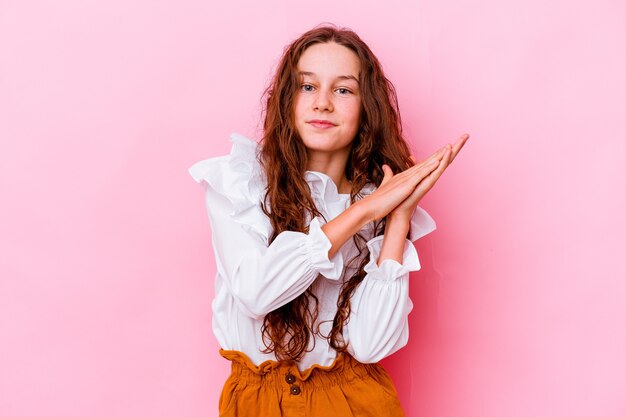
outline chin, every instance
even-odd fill
[[[305,135],[300,135],[303,143],[308,149],[323,152],[331,152],[340,150],[351,145],[353,139],[337,138],[332,135],[328,135],[323,132],[321,133],[313,132],[315,133],[308,133]]]
[[[311,151],[321,153],[333,153],[338,152],[345,149],[345,148],[350,146],[350,143],[343,146],[338,146],[334,144],[304,143],[308,151],[311,152]]]

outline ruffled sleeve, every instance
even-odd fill
[[[348,351],[358,360],[363,363],[375,363],[397,351],[408,343],[408,315],[414,306],[409,296],[409,272],[418,271],[421,267],[417,252],[412,242],[435,230],[436,226],[434,221],[423,208],[417,207],[411,219],[409,239],[405,239],[402,263],[392,259],[386,259],[377,266],[377,262],[382,246],[384,235],[376,236],[367,242],[370,258],[364,269],[366,275],[355,291],[351,299],[351,312],[350,319],[344,330],[344,336],[348,342]]]
[[[222,276],[228,289],[244,313],[257,319],[292,300],[305,291],[320,274],[330,279],[340,279],[344,262],[340,257],[328,258],[328,251],[332,245],[322,230],[318,218],[310,220],[309,233],[284,231],[268,246],[268,240],[272,230],[270,220],[261,209],[260,205],[265,191],[265,178],[257,159],[258,151],[257,143],[235,133],[229,137],[233,145],[229,155],[206,159],[195,163],[187,170],[198,183],[205,185],[205,204],[212,231],[212,240],[218,274]]]
[[[271,224],[268,217],[260,209],[260,204],[264,190],[264,180],[262,171],[257,161],[258,153],[257,143],[242,135],[234,133],[229,136],[232,147],[229,155],[211,158],[199,161],[193,164],[188,171],[195,181],[209,186],[206,191],[219,194],[230,203],[230,210],[229,214],[231,219],[245,229],[256,234],[267,243],[271,230]]]
[[[414,306],[409,297],[409,273],[420,269],[419,259],[412,243],[407,239],[405,243],[402,264],[392,259],[386,259],[379,265],[375,264],[381,250],[383,236],[378,236],[367,243],[370,254],[370,259],[365,268],[366,275],[355,291],[351,299],[351,312],[350,319],[344,329],[344,336],[348,342],[348,351],[358,360],[363,363],[375,363],[397,351],[408,343],[408,315]]]
[[[432,218],[425,210],[418,206],[417,206],[411,218],[410,223],[410,231],[409,238],[411,241],[415,241],[428,234],[435,230],[436,230],[436,223]]]

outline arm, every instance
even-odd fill
[[[345,242],[362,229],[370,220],[371,215],[367,203],[363,200],[359,200],[353,204],[333,219],[322,226],[322,230],[332,245],[327,256],[330,258],[334,257]]]
[[[328,255],[330,257],[334,256],[348,239],[360,230],[367,222],[388,216],[385,233],[386,238],[385,251],[381,260],[389,258],[399,260],[401,259],[402,247],[409,228],[410,217],[418,200],[414,197],[418,192],[424,193],[422,184],[423,180],[439,169],[439,159],[444,153],[440,150],[423,163],[396,175],[387,175],[381,184],[373,193],[354,203],[322,228],[332,245]],[[414,205],[407,209],[407,200],[414,200]],[[403,210],[397,210],[399,206]]]
[[[413,307],[409,294],[409,273],[420,269],[419,258],[411,240],[407,239],[404,227],[400,228],[402,235],[389,233],[394,225],[389,222],[384,235],[375,237],[367,243],[371,258],[365,268],[366,275],[355,291],[351,299],[351,313],[348,323],[344,329],[344,336],[348,344],[348,352],[362,363],[375,363],[402,348],[408,341],[408,315]],[[416,227],[422,236],[434,230],[435,222],[419,207],[411,222],[412,229],[418,220],[420,225]],[[399,239],[401,243],[400,260],[389,258],[381,260],[386,241],[396,244]],[[417,236],[412,231],[411,237]]]
[[[225,197],[208,186],[206,192],[206,205],[212,231],[212,239],[217,269],[224,279],[231,293],[244,313],[257,319],[294,299],[306,290],[320,274],[330,279],[339,279],[343,269],[343,259],[341,253],[330,259],[327,254],[331,245],[321,229],[318,218],[311,220],[309,234],[287,231],[280,233],[268,247],[263,236],[250,230],[248,225],[239,221],[230,214],[234,212],[233,204]],[[257,210],[253,207],[249,210]]]
[[[331,243],[322,231],[318,219],[311,219],[308,233],[286,231],[280,234],[268,245],[271,223],[259,206],[263,196],[264,186],[263,173],[257,159],[258,144],[234,132],[229,138],[233,145],[229,155],[202,160],[195,163],[188,169],[189,173],[205,190],[206,208],[211,225],[213,247],[218,273],[241,311],[248,316],[258,319],[292,300],[305,291],[320,274],[331,280],[339,279],[343,271],[343,259],[341,253],[334,254],[329,258]]]
[[[400,216],[393,216],[388,216],[385,228],[383,241],[379,256],[377,260],[377,265],[380,266],[383,261],[389,259],[393,260],[399,263],[403,263],[403,253],[407,234],[409,233],[410,227],[410,219],[405,220]]]
[[[201,161],[190,168],[190,173],[198,183],[205,183],[206,197],[206,206],[211,225],[213,246],[218,272],[224,279],[226,285],[243,312],[251,317],[258,319],[289,302],[304,292],[320,274],[329,279],[338,280],[343,272],[343,258],[339,249],[349,238],[360,230],[372,217],[367,205],[358,201],[322,227],[318,219],[311,219],[308,234],[289,231],[281,232],[271,244],[267,245],[270,228],[269,220],[254,203],[259,190],[247,192],[251,184],[254,188],[255,182],[247,183],[249,177],[254,177],[253,173],[232,169],[232,157]]]
[[[421,232],[419,224],[429,220],[420,218],[424,212],[417,205],[421,199],[432,187],[443,172],[453,160],[464,145],[470,135],[465,134],[460,137],[454,145],[447,145],[434,155],[441,155],[437,168],[424,178],[411,194],[388,214],[383,245],[376,265],[380,265],[385,259],[392,259],[398,262],[402,262],[402,255],[405,238],[410,229],[413,242]],[[395,176],[389,167],[384,164],[383,169],[385,174],[381,186],[390,181]],[[416,158],[410,156],[414,163]],[[417,163],[415,167],[422,165]]]
[[[424,178],[409,196],[392,210],[388,215],[384,235],[373,238],[367,244],[370,251],[370,260],[365,268],[366,275],[355,291],[351,299],[351,312],[349,320],[344,329],[344,336],[348,344],[348,352],[362,363],[375,363],[402,348],[408,341],[408,315],[414,306],[409,296],[409,272],[420,270],[419,258],[412,242],[435,229],[435,223],[426,212],[417,205],[425,193],[431,189],[434,184],[464,144],[468,137],[464,135],[452,146],[446,146],[436,169]],[[395,177],[388,166],[384,166],[385,177],[381,185],[392,182]],[[410,229],[410,240],[405,237]]]
[[[365,267],[366,275],[355,291],[351,299],[351,316],[344,330],[344,335],[348,343],[348,350],[356,359],[364,363],[374,363],[392,354],[408,343],[408,315],[414,306],[409,296],[409,273],[421,269],[417,252],[412,242],[413,242],[437,229],[435,222],[425,210],[417,206],[410,220],[410,232],[408,240],[402,227],[397,235],[393,233],[394,227],[391,222],[387,223],[384,235],[375,237],[367,243],[370,253],[370,261]],[[395,244],[401,240],[400,261],[390,258],[382,259],[386,241]]]
[[[385,241],[378,264],[386,259],[401,260],[402,248],[408,231],[412,228],[411,219],[417,209],[417,205],[420,200],[432,187],[466,142],[470,135],[462,135],[454,145],[446,145],[423,161],[395,175],[387,165],[383,165],[384,178],[380,186],[370,195],[352,205],[343,213],[323,227],[324,231],[332,245],[329,254],[329,258],[333,256],[345,242],[349,238],[358,231],[369,221],[376,220],[387,216],[387,224],[385,232]]]

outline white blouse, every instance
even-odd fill
[[[231,154],[198,161],[189,168],[189,173],[205,190],[205,202],[212,232],[212,244],[216,262],[215,297],[212,304],[214,333],[222,349],[243,351],[257,366],[265,360],[277,360],[273,353],[261,353],[265,348],[262,339],[261,328],[265,314],[293,300],[310,286],[319,300],[319,319],[321,333],[328,336],[337,309],[336,305],[342,282],[355,273],[359,260],[347,262],[359,253],[351,237],[330,260],[327,254],[332,245],[320,227],[325,223],[322,217],[309,219],[309,234],[283,230],[269,246],[268,240],[272,230],[269,219],[259,207],[265,192],[265,173],[256,158],[259,151],[258,143],[234,132],[230,137],[232,144]],[[367,274],[352,296],[349,322],[344,326],[343,333],[350,354],[362,363],[374,363],[402,348],[408,341],[408,315],[413,307],[409,294],[409,272],[421,269],[418,256],[412,242],[435,230],[435,222],[422,208],[417,207],[411,220],[410,240],[405,241],[402,264],[388,258],[377,267],[383,236],[373,237],[373,223],[369,223],[359,232],[367,238],[370,257],[365,269]],[[340,194],[331,178],[322,172],[306,171],[305,176],[318,210],[330,221],[350,206],[350,194]],[[298,366],[301,372],[315,364],[328,367],[336,357],[336,351],[329,346],[327,340],[315,335]],[[377,188],[369,182],[361,191],[367,196]]]

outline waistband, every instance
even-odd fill
[[[231,376],[248,385],[257,385],[279,389],[283,389],[286,383],[297,383],[304,389],[328,388],[336,385],[349,383],[371,376],[377,377],[381,372],[385,372],[378,363],[367,364],[361,363],[348,354],[340,352],[331,365],[325,366],[315,364],[300,373],[295,360],[283,360],[279,361],[267,360],[258,365],[254,364],[246,354],[240,351],[220,349],[219,354],[232,362],[231,371]]]

